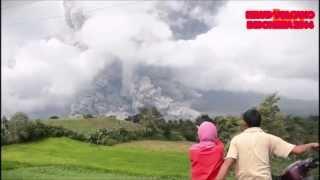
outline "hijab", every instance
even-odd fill
[[[200,142],[199,143],[194,145],[194,148],[201,148],[199,149],[207,148],[211,148],[215,146],[216,144],[216,140],[218,140],[218,136],[216,127],[213,123],[205,121],[206,122],[201,123],[201,124],[198,128],[198,137]]]

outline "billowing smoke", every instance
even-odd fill
[[[80,29],[81,29],[82,26],[86,19],[86,18],[81,8],[80,8],[75,5],[76,3],[76,1],[72,0],[65,0],[63,1],[63,5],[65,12],[65,18],[66,22],[70,28],[76,31]]]
[[[172,119],[181,118],[192,119],[200,115],[199,112],[191,108],[191,103],[201,96],[201,95],[173,79],[174,75],[171,70],[172,69],[141,64],[137,64],[134,69],[125,69],[121,60],[115,60],[110,64],[104,67],[106,68],[100,72],[85,91],[80,91],[77,95],[75,102],[71,106],[71,115],[75,115],[83,113],[115,115],[119,117],[124,118],[129,115],[138,113],[140,108],[145,107],[155,107],[163,114],[166,119]],[[130,77],[130,82],[125,80],[125,76]],[[122,72],[131,72],[130,75]]]
[[[44,1],[6,11],[3,30],[4,38],[2,42],[4,50],[2,56],[2,85],[3,109],[7,115],[19,110],[38,116],[56,113],[73,114],[82,113],[127,115],[136,112],[142,106],[155,106],[169,118],[178,116],[191,117],[198,115],[201,110],[191,105],[199,99],[203,91],[212,91],[270,93],[277,91],[281,95],[289,98],[309,100],[318,100],[318,52],[318,24],[316,19],[316,29],[309,31],[249,31],[245,29],[244,10],[252,8],[283,8],[302,9],[310,6],[310,2],[305,3],[264,1],[260,2],[243,1],[239,3],[235,1],[228,2],[216,1],[144,1],[139,3],[131,1],[78,1],[66,0],[62,1]],[[25,15],[32,18],[24,18],[21,24],[15,21]]]
[[[184,95],[189,89],[177,81],[173,81],[169,78],[174,78],[175,73],[165,74],[158,70],[170,68],[158,67],[154,65],[145,66],[145,59],[143,54],[140,55],[134,52],[129,52],[131,55],[126,52],[118,52],[125,43],[129,44],[133,51],[143,51],[145,45],[163,41],[168,41],[172,38],[180,38],[181,28],[190,26],[190,24],[181,23],[177,29],[174,22],[181,17],[188,22],[191,20],[199,24],[193,24],[193,28],[200,24],[206,27],[207,32],[210,25],[206,23],[205,18],[199,19],[195,16],[187,16],[188,11],[199,8],[207,13],[210,10],[202,8],[203,4],[188,3],[181,1],[183,11],[177,10],[168,6],[167,2],[163,3],[156,2],[155,7],[160,7],[154,16],[151,15],[145,16],[139,12],[130,15],[137,17],[133,19],[129,16],[125,16],[120,13],[116,16],[126,23],[131,23],[140,18],[153,22],[155,27],[161,27],[164,33],[158,33],[156,29],[148,27],[150,25],[143,22],[139,22],[138,27],[130,32],[121,25],[118,25],[118,36],[114,40],[112,46],[117,45],[120,47],[110,47],[115,49],[109,50],[110,37],[102,41],[97,39],[94,42],[84,40],[79,44],[88,44],[89,47],[97,48],[105,47],[100,52],[111,54],[117,58],[112,64],[106,65],[104,70],[98,74],[87,90],[78,92],[76,100],[72,103],[70,114],[88,113],[97,114],[113,114],[124,117],[138,112],[140,108],[148,106],[155,106],[167,119],[174,118],[188,118],[192,119],[199,115],[199,112],[191,108],[191,103],[189,102],[194,96],[189,92],[189,96]],[[74,1],[65,1],[66,20],[69,26],[76,31],[80,29],[73,26],[75,24],[81,27],[86,16],[83,12],[83,9],[75,6]],[[92,30],[90,25],[97,25],[96,18],[108,19],[110,15],[106,13],[92,19],[93,23],[89,21],[82,30],[88,32]],[[194,36],[206,32],[195,29],[193,32],[186,32],[185,35],[190,36]],[[212,6],[216,9],[210,9],[211,13],[215,13],[218,7]],[[108,30],[104,29],[100,32],[105,32]],[[182,87],[169,87],[178,85]],[[162,75],[161,79],[156,77]],[[168,22],[166,25],[162,21]],[[101,33],[96,34],[101,36]],[[217,4],[213,2],[210,4]],[[166,82],[161,84],[160,82]]]
[[[197,35],[208,32],[215,25],[214,17],[218,11],[227,1],[201,1],[203,2],[195,1],[165,1],[157,4],[157,8],[159,8],[159,14],[162,19],[169,25],[176,39],[194,39]]]

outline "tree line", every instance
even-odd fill
[[[30,120],[28,116],[24,113],[19,112],[13,115],[9,121],[4,115],[1,119],[1,145],[25,142],[37,140],[48,137],[59,137],[63,136],[78,140],[95,144],[112,145],[133,140],[146,139],[151,139],[170,140],[175,141],[180,140],[197,141],[197,126],[203,121],[209,119],[207,115],[202,115],[194,120],[186,119],[170,120],[166,121],[158,110],[154,107],[145,107],[140,109],[139,113],[133,116],[130,116],[124,120],[142,125],[144,128],[139,130],[131,131],[124,128],[116,129],[108,128],[102,129],[98,129],[94,132],[89,134],[84,134],[61,127],[47,125],[38,120]],[[278,103],[280,99],[276,94],[272,94],[264,99],[257,107],[261,113],[262,117],[262,128],[266,131],[281,137],[289,142],[297,144],[314,141],[318,141],[319,117],[315,116],[303,117],[287,115],[280,111]],[[232,137],[241,131],[241,123],[243,123],[240,116],[215,116],[212,120],[216,125],[221,139],[227,146]]]

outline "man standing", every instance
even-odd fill
[[[259,112],[255,109],[250,109],[243,114],[243,119],[247,128],[243,132],[236,136],[231,140],[229,149],[227,155],[223,164],[217,176],[216,180],[223,180],[227,174],[229,169],[232,164],[236,163],[236,176],[238,180],[271,180],[272,178],[271,174],[270,159],[270,155],[273,154],[277,156],[286,158],[290,153],[297,154],[301,154],[312,149],[319,148],[319,143],[313,143],[301,145],[294,145],[287,142],[278,137],[264,132],[260,127],[261,120],[261,116]]]

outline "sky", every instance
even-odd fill
[[[75,94],[88,85],[97,74],[114,58],[120,59],[127,70],[123,80],[124,85],[130,83],[130,69],[137,64],[145,64],[176,69],[175,79],[192,88],[203,90],[218,90],[234,92],[251,92],[268,94],[275,92],[287,98],[318,101],[319,68],[318,15],[319,1],[306,0],[296,1],[207,1],[203,2],[195,1],[142,1],[138,2],[132,1],[48,1],[40,0],[36,1],[2,1],[1,53],[2,113],[9,114],[19,111],[30,113],[49,109],[53,112],[67,106],[72,101]],[[314,30],[246,30],[245,11],[251,9],[274,9],[303,10],[307,9],[316,11],[315,26]]]

